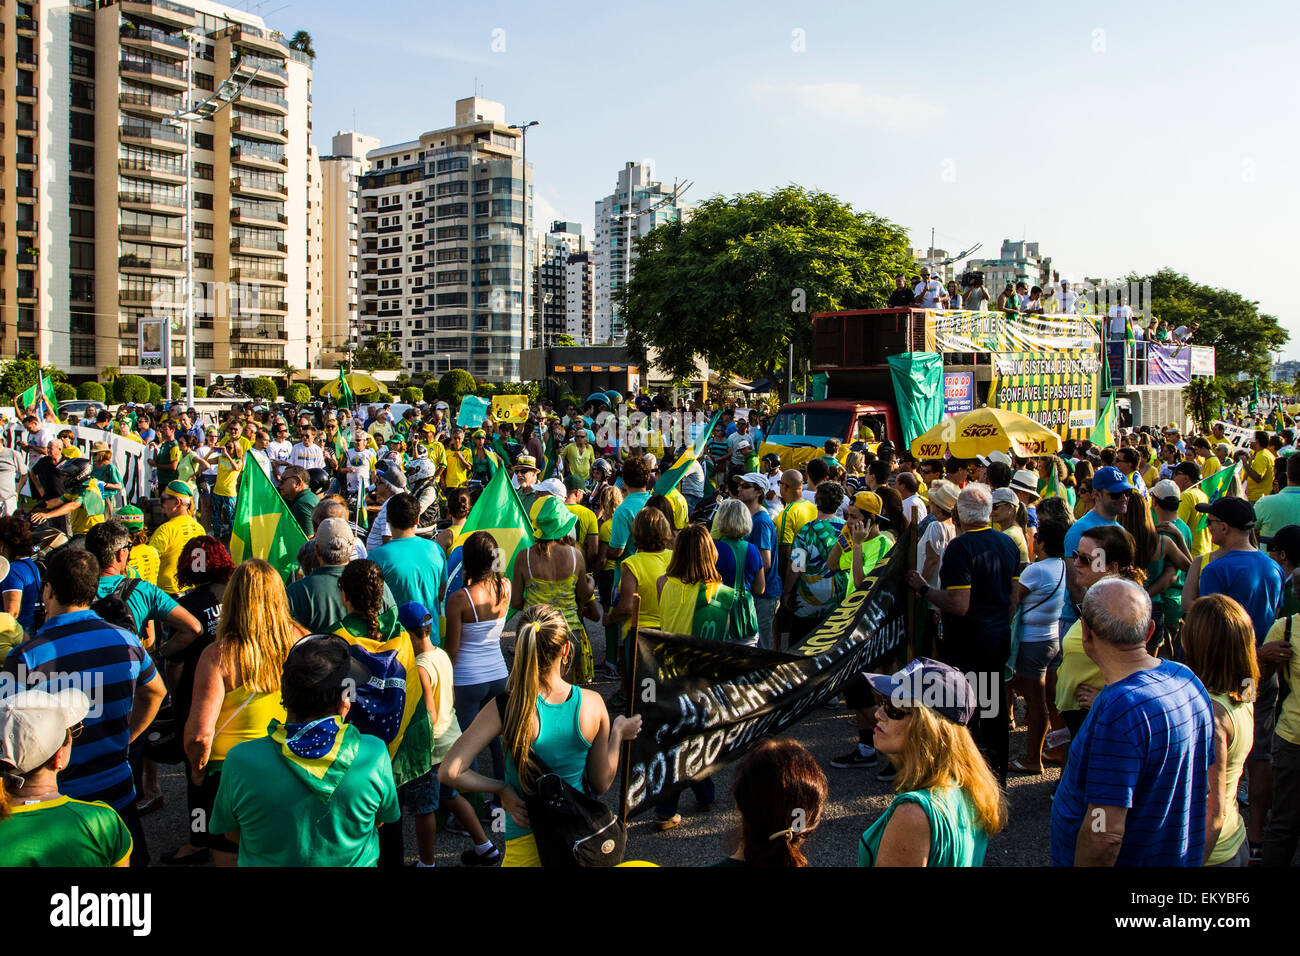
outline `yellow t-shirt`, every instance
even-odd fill
[[[235,498],[237,495],[239,478],[241,471],[231,466],[226,456],[222,454],[218,467],[217,475],[214,487],[214,494],[221,497]]]
[[[86,488],[80,495],[63,495],[63,501],[82,501],[82,506],[73,510],[68,516],[70,531],[73,536],[86,534],[92,527],[104,523],[106,519],[103,495],[98,481],[91,478]],[[99,512],[93,515],[88,512],[88,507]]]
[[[684,497],[678,489],[673,489],[665,496],[672,507],[674,528],[679,531],[683,529],[689,521],[689,515],[687,503]]]
[[[1261,449],[1253,458],[1251,466],[1254,471],[1259,473],[1263,476],[1258,482],[1247,476],[1246,481],[1246,496],[1249,501],[1255,502],[1261,497],[1272,492],[1274,480],[1274,467],[1275,457],[1269,449]]]
[[[447,465],[447,452],[445,446],[440,442],[432,440],[426,443],[427,457],[438,469],[445,469]]]
[[[128,561],[128,568],[134,569],[138,577],[156,586],[160,564],[160,556],[157,550],[147,544],[140,544],[132,547]]]
[[[1076,620],[1067,632],[1061,644],[1061,662],[1057,672],[1056,701],[1057,710],[1061,712],[1081,709],[1074,698],[1077,687],[1084,685],[1102,689],[1105,685],[1099,668],[1086,654],[1083,648],[1082,623]]]
[[[1300,746],[1300,615],[1296,615],[1291,618],[1291,635],[1290,642],[1292,650],[1291,660],[1281,669],[1281,677],[1290,687],[1290,692],[1283,702],[1279,711],[1275,730],[1276,734],[1293,745]],[[1268,634],[1265,643],[1286,640],[1287,620],[1284,618],[1275,622]]]
[[[449,489],[466,486],[472,465],[472,449],[462,445],[462,449],[456,450],[446,447],[446,470],[444,474],[444,486]]]
[[[1207,553],[1213,549],[1207,523],[1205,529],[1197,530],[1202,516],[1196,509],[1196,505],[1209,502],[1207,496],[1198,487],[1193,487],[1181,493],[1177,516],[1184,521],[1192,532],[1191,552],[1194,557]]]
[[[206,534],[201,524],[190,515],[184,515],[170,519],[155,531],[148,544],[157,551],[160,557],[157,586],[170,595],[178,593],[177,569],[181,551],[188,540]]]
[[[660,628],[662,619],[657,588],[659,578],[665,574],[673,552],[669,549],[659,552],[639,552],[625,559],[622,564],[624,574],[630,570],[635,576],[637,583],[637,593],[640,597],[638,622],[640,626]]]
[[[611,540],[612,530],[612,518],[600,523],[598,532],[600,541],[608,547]],[[608,571],[614,571],[617,563],[613,560],[606,560],[603,565],[601,570]]]
[[[1204,478],[1210,476],[1221,470],[1223,466],[1220,460],[1215,456],[1212,455],[1207,457],[1205,461],[1201,466],[1201,473]]]
[[[1152,488],[1159,480],[1159,470],[1157,466],[1153,465],[1143,474],[1143,480],[1147,488]]]
[[[566,504],[567,508],[579,518],[575,528],[577,543],[580,549],[585,549],[585,544],[589,536],[593,534],[600,535],[595,514],[591,510],[580,504]]]
[[[585,481],[589,480],[591,467],[594,461],[595,455],[594,450],[590,444],[586,446],[585,451],[580,451],[576,442],[565,447],[562,452],[562,457],[568,474],[581,478]]]
[[[1016,544],[1020,554],[1020,559],[1022,563],[1028,563],[1030,559],[1028,551],[1027,542],[1023,531],[1018,524],[1013,524],[1005,529],[999,529],[1004,534],[1011,538]]]
[[[660,596],[659,608],[661,623],[660,629],[671,634],[692,635],[699,589],[702,585],[707,587],[707,599],[711,602],[722,583],[709,581],[706,585],[698,584],[684,584],[677,578],[669,577]]]
[[[805,500],[801,500],[786,505],[779,515],[776,523],[778,538],[778,545],[793,545],[795,538],[804,525],[816,518],[817,510],[814,503]]]

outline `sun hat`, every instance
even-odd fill
[[[1014,491],[1008,487],[994,489],[992,493],[992,505],[1003,504],[1019,505],[1019,500]]]
[[[981,455],[976,456],[980,464],[986,467],[993,462],[999,462],[1011,467],[1012,463],[1011,459],[1006,453],[999,451],[992,451],[987,456]]]
[[[949,482],[938,480],[929,488],[929,498],[931,502],[946,512],[953,512],[958,498],[958,490],[955,485]]]
[[[517,473],[531,471],[539,471],[536,460],[532,455],[523,454],[517,458],[512,470]]]
[[[1010,488],[1015,491],[1026,494],[1037,500],[1042,497],[1037,489],[1038,476],[1034,471],[1027,469],[1022,469],[1014,473],[1010,483]]]
[[[535,490],[554,496],[562,500],[567,497],[567,489],[564,482],[559,477],[553,477],[535,484]]]
[[[535,535],[538,540],[551,541],[561,540],[569,536],[577,522],[577,516],[553,495],[545,495],[533,507],[532,519]]]

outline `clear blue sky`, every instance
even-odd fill
[[[1283,357],[1300,357],[1300,312],[1292,286],[1295,257],[1282,235],[1300,219],[1300,196],[1294,173],[1300,149],[1294,3],[1163,3],[1148,9],[1108,2],[1040,10],[1031,4],[700,3],[477,3],[449,12],[444,5],[391,0],[362,5],[326,0],[283,7],[269,0],[258,9],[275,29],[311,31],[316,47],[314,118],[316,143],[325,153],[334,130],[354,128],[394,143],[452,123],[454,99],[478,93],[504,103],[511,122],[541,121],[529,135],[529,159],[535,166],[538,217],[572,218],[591,228],[594,201],[610,192],[623,162],[652,158],[659,178],[694,180],[690,200],[796,183],[826,190],[906,226],[920,247],[935,227],[938,247],[955,251],[980,240],[989,256],[1005,237],[1037,240],[1065,274],[1113,276],[1168,266],[1257,300],[1293,333]]]

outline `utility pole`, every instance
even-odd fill
[[[530,323],[528,313],[528,235],[528,176],[526,156],[526,143],[527,133],[530,128],[540,125],[536,120],[521,124],[513,124],[508,128],[520,131],[522,144],[522,171],[521,176],[523,200],[523,228],[521,237],[523,252],[521,264],[522,305],[522,319],[521,350],[528,345]]]

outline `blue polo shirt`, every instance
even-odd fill
[[[1200,595],[1224,594],[1236,600],[1250,615],[1255,633],[1257,647],[1264,642],[1280,611],[1285,593],[1286,579],[1279,565],[1263,551],[1253,549],[1248,551],[1228,551],[1206,566],[1200,574]]]
[[[4,672],[17,677],[21,666],[32,686],[31,676],[38,673],[53,681],[55,674],[65,678],[57,683],[83,690],[91,700],[91,708],[72,750],[69,766],[58,774],[60,792],[77,800],[102,801],[120,811],[136,799],[128,758],[129,724],[136,689],[157,675],[153,662],[135,634],[105,622],[91,610],[81,610],[53,617],[30,639],[12,650],[4,663]]]
[[[1117,865],[1150,867],[1173,866],[1200,867],[1204,850],[1208,768],[1214,762],[1213,713],[1205,687],[1186,666],[1165,659],[1156,668],[1138,672],[1105,687],[1097,697],[1078,735],[1072,741],[1067,765],[1053,800],[1051,822],[1051,861],[1054,866],[1073,866],[1077,839],[1089,805],[1121,807],[1128,810]]]

